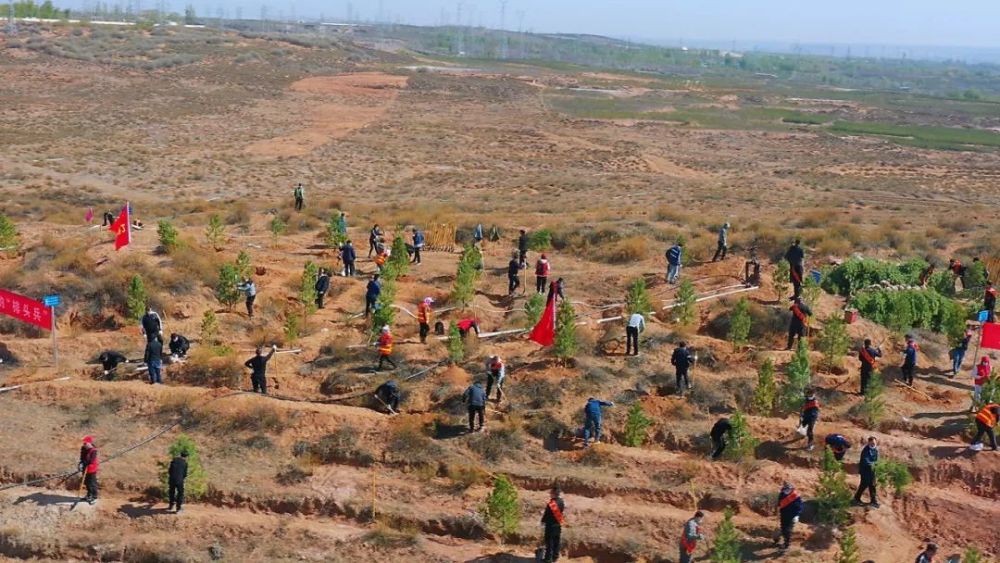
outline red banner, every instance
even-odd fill
[[[0,289],[0,313],[47,330],[51,330],[51,309],[40,302],[5,290]]]
[[[982,348],[1000,350],[1000,324],[994,323],[985,323],[982,325],[981,344],[980,344]]]

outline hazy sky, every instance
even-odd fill
[[[525,30],[592,33],[619,37],[669,40],[750,40],[797,43],[834,43],[1000,47],[1000,0],[570,0],[507,0],[505,27],[516,31],[522,23]],[[238,6],[244,18],[258,18],[264,3],[269,17],[317,17],[321,14],[328,20],[342,20],[350,12],[358,19],[399,21],[410,24],[427,25],[455,22],[460,5],[464,24],[500,27],[501,0],[262,0],[104,0],[109,4],[140,2],[144,8],[152,7],[159,1],[166,1],[169,9],[180,12],[188,1],[195,5],[200,15],[214,16],[222,8],[228,17],[234,17]],[[96,0],[57,0],[56,4],[93,4]]]

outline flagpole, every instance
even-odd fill
[[[131,214],[130,203],[127,199],[126,204],[126,213],[127,235],[128,233],[127,242],[127,246],[130,246],[132,239],[132,231],[131,227],[132,221]]]

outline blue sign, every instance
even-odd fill
[[[53,307],[58,306],[61,302],[59,295],[48,295],[43,298],[43,304],[48,307]]]
[[[977,320],[981,323],[986,323],[989,317],[989,313],[987,310],[983,310],[978,313],[978,317]]]

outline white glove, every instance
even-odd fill
[[[799,516],[795,516],[792,521],[794,524],[798,524],[799,522]]]

